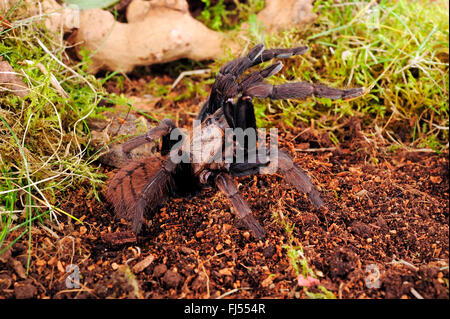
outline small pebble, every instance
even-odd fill
[[[178,273],[171,270],[167,270],[169,271],[166,271],[163,278],[163,282],[164,282],[167,288],[177,288],[180,283],[182,279],[182,276]]]
[[[162,276],[167,270],[167,266],[164,264],[160,264],[156,265],[153,271],[153,276],[156,278],[158,278]]]
[[[203,231],[199,231],[196,233],[196,237],[199,238],[203,237],[204,233]]]
[[[34,297],[37,291],[36,287],[31,284],[28,280],[26,280],[22,282],[16,282],[14,285],[14,289],[15,297],[18,299],[30,299]]]

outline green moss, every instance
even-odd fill
[[[238,28],[243,22],[247,22],[251,19],[250,17],[264,8],[264,0],[258,0],[236,1],[230,5],[226,5],[223,0],[217,0],[214,4],[209,0],[200,0],[204,3],[204,7],[197,19],[204,23],[205,25],[214,30],[219,31],[232,30]]]
[[[9,238],[9,234],[22,236],[28,232],[30,246],[32,221],[37,220],[44,221],[50,214],[54,217],[66,213],[58,209],[58,199],[68,189],[75,188],[87,181],[92,187],[90,192],[91,196],[96,196],[96,189],[102,182],[103,177],[87,154],[90,141],[90,133],[85,120],[99,111],[98,104],[102,98],[115,99],[105,91],[99,80],[85,72],[85,67],[89,62],[87,57],[78,65],[69,65],[64,55],[64,48],[56,40],[57,36],[47,31],[40,23],[24,19],[29,15],[25,4],[14,7],[8,14],[8,20],[21,28],[5,29],[1,30],[0,47],[3,60],[9,63],[30,89],[30,93],[23,99],[5,91],[0,92],[0,212],[0,252],[4,250],[6,241],[13,242],[18,238]]]
[[[332,87],[365,87],[371,90],[363,97],[348,101],[335,101],[311,98],[306,101],[266,101],[256,104],[258,122],[267,121],[267,105],[278,110],[278,115],[271,120],[280,120],[289,125],[294,125],[298,121],[308,124],[313,118],[319,127],[335,135],[338,142],[343,132],[338,128],[349,116],[357,116],[372,127],[376,124],[406,146],[417,147],[434,136],[433,142],[427,146],[436,149],[448,148],[448,97],[449,81],[448,68],[449,54],[448,9],[445,4],[438,1],[358,1],[347,1],[336,3],[330,0],[314,2],[318,18],[313,24],[299,27],[277,34],[265,34],[264,41],[267,47],[290,47],[302,44],[310,46],[310,50],[305,56],[292,58],[284,61],[285,66],[282,72],[268,80],[274,84],[296,81],[306,81],[326,84]],[[411,122],[411,126],[402,127],[402,131],[411,130],[410,139],[406,138],[391,124],[397,121]],[[261,40],[261,31],[253,31],[247,34],[253,45]],[[432,123],[433,129],[425,131],[422,127],[424,123]]]

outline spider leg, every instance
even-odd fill
[[[249,50],[249,52],[244,56],[233,60],[227,63],[220,69],[219,74],[224,76],[229,75],[233,76],[235,79],[241,75],[245,70],[253,65],[260,63],[261,62],[254,62],[259,60],[258,57],[260,57],[264,50],[264,44],[260,43]]]
[[[245,130],[248,128],[252,128],[256,130],[256,120],[254,108],[253,104],[251,100],[244,97],[240,97],[237,102],[237,106],[234,113],[234,120],[236,124],[236,127],[239,127]]]
[[[262,163],[257,160],[256,163],[251,163],[247,161],[243,163],[231,163],[230,166],[229,171],[233,177],[240,177],[253,175],[258,174],[261,168],[266,166],[270,163]]]
[[[293,48],[279,49],[274,49],[264,50],[264,45],[265,44],[261,43],[252,48],[246,56],[239,58],[233,60],[224,65],[218,73],[223,76],[230,75],[236,80],[247,69],[256,65],[270,60],[274,58],[288,58],[295,55],[300,55],[305,53],[309,47],[303,46]]]
[[[135,137],[126,142],[122,145],[122,149],[124,153],[130,153],[134,149],[142,145],[153,141],[161,137],[167,136],[176,127],[172,120],[166,118],[160,122],[157,126],[149,130],[146,134]]]
[[[248,68],[252,65],[255,60],[264,50],[264,44],[260,43],[251,49],[246,56],[234,59],[223,66],[219,71],[211,90],[211,93],[207,102],[203,107],[199,114],[202,114],[203,117],[199,118],[202,122],[205,116],[213,113],[222,106],[223,101],[227,99],[226,98],[223,93],[228,91],[230,87],[234,85],[235,80]]]
[[[250,96],[243,96],[239,97],[237,103],[233,103],[231,99],[227,100],[223,106],[224,114],[228,124],[232,128],[241,128],[244,130],[250,127],[256,129],[256,120],[254,112],[254,107]],[[282,70],[283,64],[279,61],[262,70],[254,72],[245,77],[241,82],[237,83],[230,87],[227,96],[234,96],[250,87],[262,82],[264,78],[269,77]]]
[[[277,61],[277,62],[273,64],[266,68],[259,71],[253,72],[248,75],[242,79],[242,81],[236,84],[237,88],[236,89],[237,92],[242,92],[246,90],[248,88],[263,81],[266,78],[270,77],[278,72],[282,69],[283,65],[281,61]],[[232,92],[230,93],[234,93],[236,92]]]
[[[252,65],[253,66],[266,61],[270,60],[274,58],[288,58],[292,56],[298,55],[302,55],[308,51],[308,47],[306,46],[298,46],[300,47],[290,48],[286,48],[272,49],[264,50],[254,61]]]
[[[253,103],[252,103],[251,99],[240,96],[236,104],[229,100],[223,107],[223,114],[230,128],[235,129],[242,129],[240,130],[233,130],[233,134],[236,139],[234,156],[234,160],[238,158],[238,161],[246,161],[239,164],[245,164],[250,158],[254,159],[256,155],[257,139],[258,135],[257,134],[256,120]],[[245,169],[245,165],[235,167],[236,172]],[[232,163],[233,166],[236,163]]]
[[[264,44],[261,43],[252,48],[246,56],[235,59],[229,62],[222,67],[217,75],[216,80],[213,85],[210,96],[201,109],[197,117],[198,120],[203,121],[209,114],[213,114],[229,97],[233,97],[233,90],[229,89],[235,86],[235,82],[243,73],[247,69],[256,65],[274,58],[287,58],[296,55],[304,54],[309,49],[305,46],[301,46],[293,48],[281,49],[274,49],[264,50]]]
[[[224,115],[227,122],[230,128],[242,128],[244,131],[248,128],[252,128],[256,129],[256,119],[254,111],[254,107],[251,99],[244,97],[240,97],[236,103],[231,102],[233,101],[228,101],[224,104],[223,109]]]
[[[221,192],[227,196],[231,203],[234,211],[237,215],[243,222],[249,230],[251,230],[256,239],[260,240],[264,238],[266,233],[265,229],[258,222],[253,215],[249,206],[247,203],[238,192],[237,188],[234,181],[230,175],[226,173],[219,173],[215,178],[215,182]]]
[[[321,84],[316,84],[304,82],[288,83],[278,85],[274,85],[264,82],[260,82],[249,87],[244,91],[244,95],[247,95],[251,97],[277,99],[288,99],[292,98],[299,99],[304,99],[310,96],[323,97],[333,99],[347,99],[357,97],[364,93],[364,88],[359,88],[341,89],[331,88]]]
[[[280,169],[286,181],[288,182],[301,192],[306,193],[308,197],[316,208],[324,204],[317,189],[315,188],[307,174],[293,162],[289,155],[282,151],[278,151],[277,160],[278,169]],[[233,163],[230,165],[229,172],[234,176],[239,177],[260,174],[267,174],[266,168],[272,171],[274,163],[270,162],[266,163],[262,163],[257,160],[256,163],[251,163],[247,162],[241,163]]]
[[[299,191],[305,193],[316,208],[321,207],[324,203],[320,196],[319,192],[317,190],[306,173],[299,167],[295,164],[288,154],[282,151],[278,151],[278,167],[281,171],[286,181],[292,185]]]

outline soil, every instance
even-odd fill
[[[297,273],[288,252],[288,247],[303,248],[304,256],[322,286],[339,298],[449,298],[449,164],[448,155],[402,150],[384,152],[371,140],[365,140],[358,119],[352,117],[344,128],[349,134],[338,148],[334,148],[326,134],[320,134],[312,127],[286,128],[279,126],[280,147],[288,151],[298,165],[308,172],[327,205],[315,210],[306,197],[289,186],[279,174],[238,178],[239,189],[258,219],[268,232],[265,241],[257,241],[241,226],[228,205],[226,198],[213,188],[204,189],[193,197],[173,198],[156,212],[154,217],[146,220],[137,242],[113,246],[104,240],[106,234],[127,230],[126,222],[116,220],[110,206],[104,200],[105,188],[99,191],[100,202],[94,198],[89,181],[76,190],[68,191],[59,204],[61,209],[81,220],[83,225],[63,215],[59,217],[60,225],[51,222],[33,227],[30,272],[26,275],[27,239],[21,239],[0,257],[0,298],[269,298],[308,298],[305,289],[299,286]],[[156,118],[160,111],[173,112],[179,125],[188,127],[204,98],[195,97],[185,102],[158,101],[152,105]],[[147,79],[137,79],[127,90],[139,96],[139,87]],[[111,177],[115,170],[101,165],[100,169]],[[79,275],[80,286],[69,280]],[[308,292],[321,292],[314,286],[308,288]],[[286,224],[294,225],[291,233]],[[169,84],[174,79],[161,79]]]

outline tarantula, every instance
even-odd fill
[[[200,129],[201,134],[194,136],[192,132],[186,137],[179,133],[174,140],[173,135],[178,129],[170,119],[165,119],[145,134],[131,139],[122,145],[123,152],[127,154],[140,145],[161,139],[161,156],[152,156],[132,161],[118,171],[110,181],[107,193],[107,199],[112,205],[117,216],[131,221],[132,230],[136,236],[140,231],[144,214],[148,212],[154,213],[157,207],[163,204],[173,193],[184,194],[194,187],[214,184],[228,199],[235,213],[252,233],[256,239],[264,238],[266,231],[253,215],[249,206],[238,191],[232,176],[246,176],[264,172],[271,165],[271,161],[262,162],[254,157],[256,147],[234,141],[232,152],[235,160],[237,149],[244,150],[244,159],[240,161],[224,161],[222,150],[226,140],[224,132],[228,129],[256,129],[256,121],[252,98],[289,99],[304,99],[310,96],[323,97],[334,99],[346,99],[360,96],[363,92],[363,88],[337,89],[318,84],[301,82],[272,85],[263,80],[281,70],[283,63],[277,62],[262,70],[251,73],[239,79],[246,69],[274,58],[285,58],[306,53],[308,48],[304,46],[284,49],[265,49],[262,43],[249,50],[248,54],[224,65],[220,70],[212,87],[210,95],[197,116],[198,124],[194,129]],[[307,195],[314,206],[319,207],[325,203],[305,172],[293,162],[286,152],[278,151],[276,160],[279,169],[288,183]],[[173,155],[181,156],[185,160],[176,162]]]

